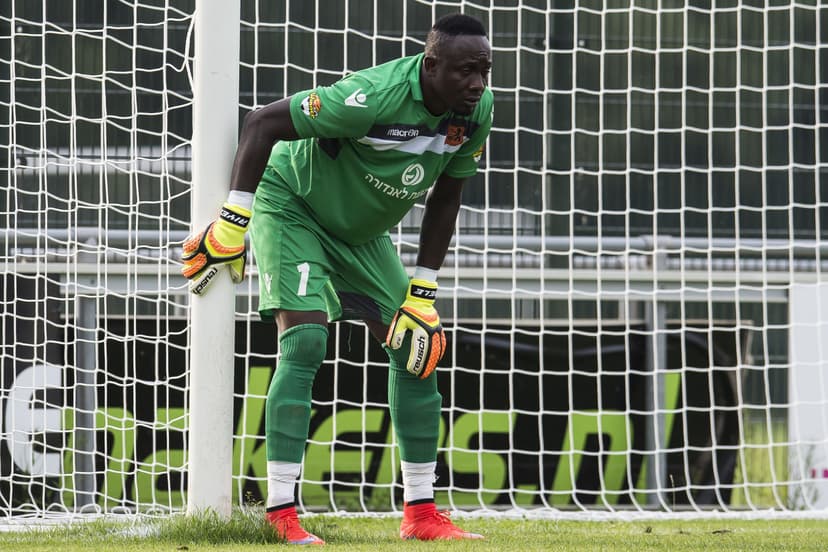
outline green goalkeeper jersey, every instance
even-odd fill
[[[461,116],[450,112],[437,116],[430,114],[423,102],[420,75],[423,54],[403,58],[351,74],[332,85],[297,93],[291,98],[290,112],[295,127],[302,140],[277,142],[271,153],[269,164],[287,186],[302,199],[319,224],[341,240],[356,245],[369,241],[392,228],[428,190],[441,174],[462,179],[474,175],[492,124],[493,95],[488,87],[471,116]]]

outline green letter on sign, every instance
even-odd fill
[[[185,489],[181,486],[173,487],[170,477],[174,472],[178,474],[182,483],[186,465],[186,451],[178,449],[158,449],[136,464],[136,473],[133,488],[136,503],[174,509],[186,505]],[[187,425],[185,408],[170,407],[168,408],[159,408],[156,413],[155,431],[184,432]],[[163,479],[161,486],[158,485],[162,477]]]
[[[603,477],[601,488],[607,491],[620,490],[623,483],[627,464],[629,444],[632,440],[632,426],[624,412],[607,412],[589,411],[571,413],[568,428],[562,444],[561,454],[553,486],[555,493],[552,498],[552,503],[556,505],[565,505],[569,503],[580,468],[587,439],[590,435],[607,436],[609,440],[609,446],[600,452],[598,459]],[[605,493],[602,498],[608,503],[617,503],[618,495],[614,493]]]
[[[326,507],[343,501],[351,501],[350,507],[358,506],[362,490],[365,486],[364,476],[372,462],[373,454],[383,454],[385,447],[378,449],[376,444],[367,447],[364,443],[356,444],[345,443],[339,436],[349,433],[378,433],[382,428],[384,413],[381,409],[366,408],[365,410],[352,409],[340,411],[323,421],[316,430],[306,449],[304,467],[304,480],[301,490],[305,506],[319,506]],[[334,493],[333,482],[341,486]],[[351,489],[343,491],[343,487]]]
[[[267,366],[252,366],[249,373],[246,397],[244,402],[235,433],[233,451],[233,475],[241,477],[233,481],[233,500],[237,501],[241,496],[241,486],[238,482],[252,475],[249,479],[257,482],[260,497],[267,497],[267,464],[265,440],[264,436],[259,433],[264,417],[267,391],[273,369]]]
[[[516,418],[516,413],[497,411],[485,411],[477,413],[465,413],[455,420],[450,431],[450,447],[446,454],[449,467],[454,474],[473,474],[479,476],[478,491],[452,491],[451,503],[462,505],[483,505],[492,504],[502,492],[506,483],[507,469],[507,462],[504,456],[509,450],[498,450],[482,449],[483,434],[502,433],[509,434]],[[472,449],[472,441],[478,436],[479,447]],[[445,501],[449,499],[443,495],[437,501]]]

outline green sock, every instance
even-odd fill
[[[408,356],[409,335],[400,349],[396,350],[383,346],[390,359],[388,397],[391,416],[399,444],[402,461],[420,463],[436,461],[442,398],[437,387],[436,370],[426,380],[421,380],[407,371],[405,367]]]
[[[281,333],[279,338],[280,350],[280,358],[268,392],[265,423],[266,433],[267,459],[271,461],[279,461],[301,463],[308,436],[311,407],[311,395],[314,378],[326,354],[328,333],[327,327],[316,324],[302,324],[290,328]]]

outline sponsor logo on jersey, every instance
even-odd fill
[[[462,145],[465,133],[465,128],[466,127],[452,124],[447,127],[445,143],[450,146],[458,146]]]
[[[423,166],[418,163],[413,163],[406,168],[401,177],[401,181],[404,186],[413,186],[418,184],[423,180],[425,172]]]
[[[362,93],[360,88],[359,88],[343,101],[346,106],[364,108],[368,106],[364,104],[366,103],[367,98],[366,94]]]
[[[316,92],[311,92],[301,103],[301,108],[304,114],[312,119],[316,118],[321,110],[322,106],[322,103],[320,98]]]
[[[428,189],[416,191],[410,191],[399,187],[393,186],[385,182],[370,173],[365,175],[364,180],[368,182],[373,188],[390,197],[401,200],[415,200],[421,197],[427,193]]]
[[[405,128],[397,127],[389,127],[386,132],[386,136],[393,138],[414,138],[419,136],[420,132],[418,128],[410,127]]]

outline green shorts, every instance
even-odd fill
[[[279,181],[272,169],[267,168],[255,196],[250,227],[251,242],[259,276],[259,312],[263,319],[272,319],[275,310],[318,311],[327,312],[329,320],[376,320],[388,325],[405,298],[409,278],[387,233],[361,245],[351,245],[330,234],[318,224],[301,199]]]

